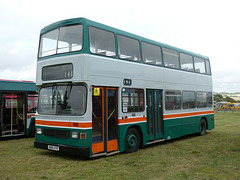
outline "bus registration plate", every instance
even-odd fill
[[[59,151],[59,147],[57,146],[48,145],[48,149],[51,150],[55,151]]]

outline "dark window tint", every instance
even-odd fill
[[[212,99],[213,97],[212,96],[212,92],[208,92],[207,97],[207,105],[208,107],[212,107],[213,103]]]
[[[207,92],[197,92],[197,107],[199,108],[203,108],[207,107]]]
[[[145,90],[141,89],[123,88],[122,91],[122,110],[124,113],[129,112],[137,112],[144,111],[144,91]]]
[[[195,92],[191,91],[183,91],[182,93],[183,105],[183,109],[188,109],[195,108]]]
[[[174,110],[181,109],[181,91],[173,91],[168,90],[167,92],[166,90],[165,97],[165,109],[168,110]]]
[[[69,79],[73,77],[73,65],[71,64],[60,64],[62,65],[49,66],[43,67],[42,72],[42,80],[45,81],[52,80]]]

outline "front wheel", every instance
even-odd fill
[[[203,119],[201,119],[200,124],[200,130],[199,135],[202,136],[206,134],[206,121]]]
[[[140,136],[138,132],[135,128],[130,128],[127,132],[125,138],[125,151],[128,153],[136,152],[138,150],[140,143]]]

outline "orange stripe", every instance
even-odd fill
[[[187,113],[175,114],[163,115],[164,120],[165,119],[176,118],[180,118],[189,116],[193,116],[207,114],[212,114],[215,112],[213,111],[204,111],[202,112],[195,112]]]
[[[144,122],[148,119],[145,117],[137,117],[135,118],[125,118],[125,120],[123,119],[118,119],[118,123],[120,124],[131,123]]]
[[[36,120],[36,125],[54,126],[63,127],[67,127],[82,128],[92,128],[92,123],[90,122],[71,122],[55,121],[50,121],[40,120]]]

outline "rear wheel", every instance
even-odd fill
[[[139,148],[140,142],[140,136],[138,132],[135,128],[130,128],[127,132],[125,138],[125,151],[128,153],[136,152]]]
[[[203,119],[201,119],[200,124],[200,130],[199,135],[202,136],[206,134],[206,121]]]

